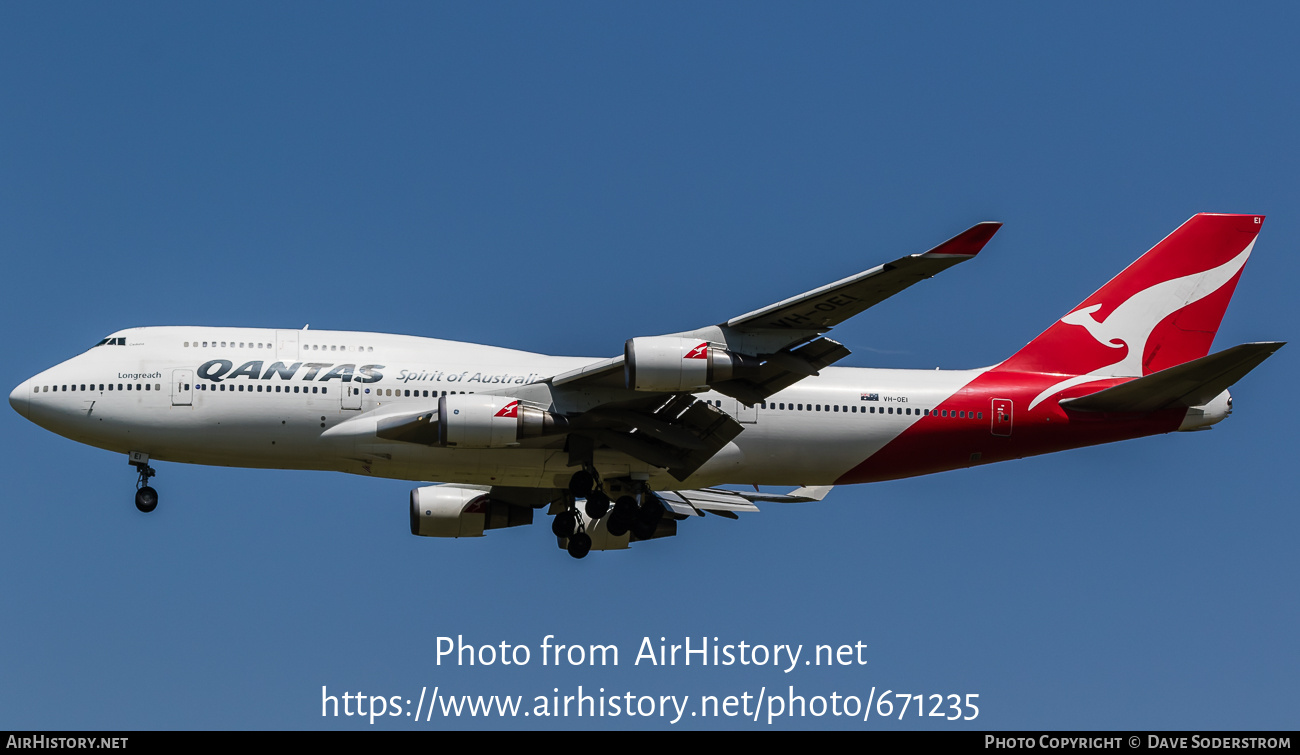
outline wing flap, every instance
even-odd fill
[[[665,401],[661,398],[649,405],[646,400],[597,407],[578,416],[571,424],[571,432],[582,435],[649,464],[666,469],[678,480],[686,479],[740,433],[744,428],[731,416],[689,394],[677,394]]]
[[[715,390],[751,406],[800,381],[805,377],[818,374],[821,369],[849,355],[850,351],[840,343],[828,338],[820,338],[794,350],[764,356],[765,361],[758,369],[758,375],[753,379],[733,380],[717,383],[712,386]]]
[[[652,495],[671,511],[678,514],[700,516],[707,512],[734,519],[737,512],[759,512],[755,502],[798,503],[821,501],[833,486],[801,487],[789,494],[770,494],[758,492],[753,493],[716,488],[668,491],[652,491]]]

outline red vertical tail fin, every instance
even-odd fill
[[[1076,375],[1141,376],[1206,356],[1260,229],[1264,216],[1211,214],[1197,214],[995,369]]]

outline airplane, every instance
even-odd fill
[[[558,545],[575,558],[677,534],[678,523],[707,514],[733,519],[763,503],[818,502],[835,486],[898,479],[1156,434],[1210,429],[1233,410],[1228,388],[1285,344],[1278,342],[1245,343],[1210,355],[1210,346],[1261,228],[1263,215],[1197,214],[1009,358],[989,367],[953,371],[832,367],[851,352],[826,332],[885,299],[978,254],[1002,225],[985,221],[934,247],[698,330],[628,339],[621,354],[602,359],[554,356],[432,338],[362,332],[206,327],[141,327],[116,331],[86,351],[23,382],[9,395],[12,407],[32,422],[67,438],[126,455],[137,474],[135,506],[147,514],[158,504],[151,463],[157,460],[220,466],[317,470],[417,481],[441,480],[410,491],[410,531],[428,537],[479,537],[489,530],[531,524],[537,511],[547,509]],[[799,486],[791,493],[762,493],[759,486]]]

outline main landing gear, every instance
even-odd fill
[[[618,537],[630,532],[639,540],[651,539],[664,515],[664,508],[643,495],[643,503],[639,505],[632,495],[624,495],[615,502],[605,527],[611,535]]]
[[[584,511],[590,523],[607,516],[604,526],[611,536],[620,537],[630,532],[637,540],[648,540],[652,538],[665,514],[664,508],[646,494],[644,483],[639,483],[634,491],[643,500],[638,504],[638,496],[633,494],[621,495],[613,504],[594,468],[585,467],[570,478],[567,508],[555,516],[551,529],[558,538],[568,538],[568,553],[575,558],[585,558],[592,546],[592,541],[577,511],[576,499],[585,498]]]
[[[152,512],[158,504],[158,495],[156,490],[148,484],[149,479],[156,475],[156,471],[148,464],[148,455],[140,452],[131,452],[129,456],[129,463],[138,469],[138,477],[136,485],[135,505],[140,512],[147,513]]]
[[[586,498],[585,512],[592,522],[607,513],[609,505],[609,498],[597,485],[599,479],[594,469],[585,468],[573,474],[570,480],[568,502],[566,509],[556,515],[552,523],[552,531],[557,537],[568,539],[567,550],[572,557],[579,559],[583,558],[590,552],[592,541],[576,509],[576,498]]]

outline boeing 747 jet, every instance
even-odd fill
[[[1207,429],[1231,414],[1229,387],[1282,346],[1281,342],[1246,343],[1210,355],[1210,346],[1262,226],[1262,215],[1197,214],[1008,359],[990,367],[955,371],[833,367],[851,351],[826,333],[892,295],[977,255],[1001,225],[983,222],[923,253],[908,256],[716,324],[683,333],[633,337],[611,358],[562,357],[414,336],[336,331],[193,327],[142,327],[116,331],[86,351],[25,381],[11,392],[10,403],[24,418],[67,438],[125,455],[137,471],[136,508],[145,513],[157,507],[153,462],[328,471],[438,483],[411,490],[409,527],[415,536],[477,537],[492,529],[531,524],[539,510],[550,514],[557,542],[575,558],[676,534],[679,523],[708,513],[734,519],[764,503],[819,501],[833,486],[897,479],[1168,432]],[[787,494],[757,492],[758,486],[799,486]]]

